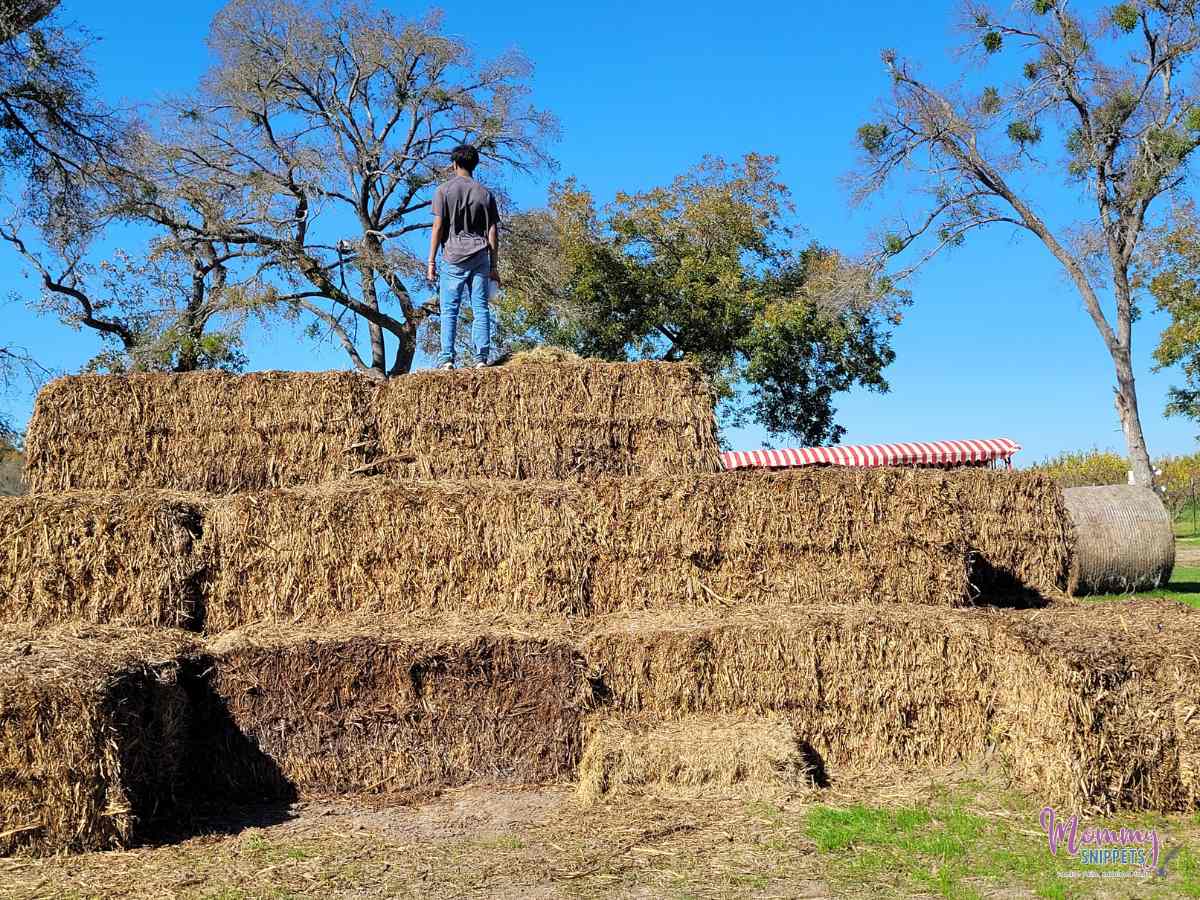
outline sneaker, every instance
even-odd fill
[[[447,362],[440,364],[437,368],[437,370],[442,371],[452,371],[454,368],[454,364],[451,362]]]
[[[476,362],[472,367],[478,369],[498,366],[504,363],[511,357],[511,353],[507,351],[502,351],[492,356],[488,361]]]

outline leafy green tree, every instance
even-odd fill
[[[1200,224],[1194,204],[1190,202],[1181,206],[1173,220],[1158,232],[1149,280],[1150,290],[1156,301],[1158,309],[1169,315],[1170,321],[1162,334],[1154,355],[1160,368],[1181,366],[1186,383],[1170,388],[1167,415],[1180,415],[1200,423]]]
[[[751,154],[736,164],[709,158],[668,185],[633,194],[622,194],[600,211],[589,193],[573,181],[553,187],[548,208],[513,217],[502,262],[505,288],[501,302],[501,330],[514,345],[546,343],[604,359],[693,360],[704,368],[723,399],[723,413],[731,423],[756,420],[774,437],[788,436],[812,444],[837,441],[845,431],[835,421],[834,396],[855,386],[886,391],[882,370],[893,359],[889,334],[907,297],[833,251],[814,246],[796,249],[788,188],[777,180],[773,158]]]
[[[58,0],[34,0],[26,3],[3,0],[0,4],[0,160],[6,197],[26,208],[26,214],[44,222],[74,214],[89,181],[90,161],[112,153],[119,136],[112,113],[92,96],[94,77],[84,58],[84,41],[53,16]]]
[[[862,200],[894,185],[915,186],[925,209],[903,220],[882,237],[880,261],[917,244],[916,259],[895,275],[901,277],[941,250],[961,244],[969,234],[983,227],[1009,228],[1038,240],[1061,265],[1109,352],[1116,374],[1115,401],[1136,483],[1150,485],[1153,473],[1141,423],[1132,361],[1133,333],[1140,290],[1135,274],[1145,248],[1147,229],[1162,218],[1163,199],[1184,186],[1188,161],[1200,143],[1200,92],[1196,78],[1200,33],[1195,0],[1137,0],[1087,13],[1069,0],[1038,0],[997,9],[976,1],[963,5],[962,24],[972,53],[993,85],[978,91],[933,85],[892,50],[882,56],[893,88],[880,117],[857,132],[864,158],[856,174],[856,197]],[[1073,222],[1049,214],[1051,193],[1058,193],[1059,207],[1081,210]],[[1045,175],[1057,171],[1065,181]]]

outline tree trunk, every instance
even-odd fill
[[[1115,391],[1115,404],[1125,437],[1132,479],[1132,483],[1147,487],[1153,487],[1153,472],[1141,424],[1135,387],[1135,381],[1128,351],[1121,351],[1113,355],[1118,381]]]
[[[410,326],[404,333],[396,335],[399,340],[393,365],[389,373],[389,377],[393,377],[406,374],[411,371],[415,355],[417,340],[416,328]]]
[[[199,367],[199,348],[203,327],[197,319],[204,302],[206,272],[199,264],[193,268],[191,296],[178,324],[180,335],[174,371],[178,373],[195,372]]]
[[[371,368],[377,372],[380,377],[387,377],[387,365],[386,348],[383,328],[378,323],[367,321],[371,350],[372,361]],[[361,265],[359,269],[363,294],[363,302],[373,310],[378,312],[379,306],[375,280],[376,276],[375,269],[368,265]]]

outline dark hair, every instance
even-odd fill
[[[473,173],[479,162],[480,157],[477,149],[471,145],[465,144],[460,144],[451,151],[451,158],[452,162],[469,173]]]

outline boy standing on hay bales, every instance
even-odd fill
[[[477,359],[476,368],[482,368],[492,363],[490,341],[489,280],[498,283],[498,211],[494,195],[472,178],[479,159],[478,150],[465,143],[452,150],[453,176],[437,188],[432,202],[433,222],[429,252],[427,277],[431,284],[438,284],[437,253],[442,248],[444,263],[440,285],[440,350],[438,369],[454,369],[454,344],[460,307],[465,295],[469,297],[473,313],[472,342]]]

